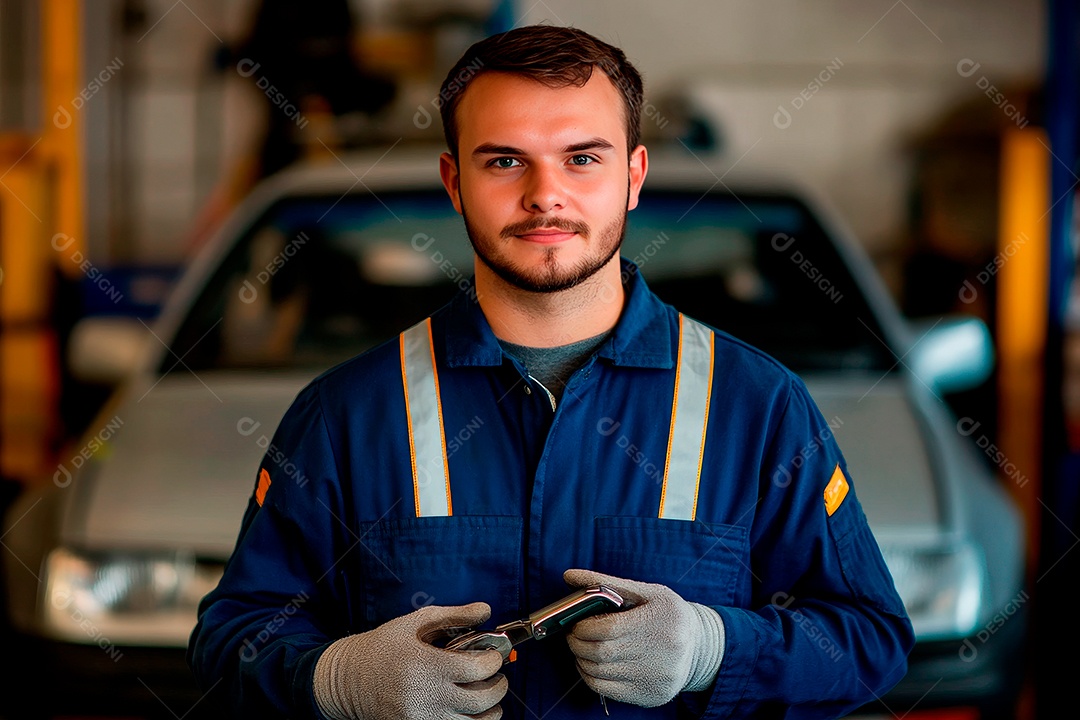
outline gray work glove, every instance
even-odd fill
[[[461,606],[428,606],[390,621],[370,631],[346,637],[331,644],[317,661],[313,684],[314,695],[321,712],[336,720],[357,719],[364,720],[429,720],[470,717],[492,720],[500,719],[503,711],[498,704],[507,691],[507,679],[499,672],[504,658],[496,651],[452,651],[437,647],[424,640],[437,635],[440,630],[457,626],[477,626],[490,618],[490,606],[479,602]]]
[[[587,685],[602,696],[644,707],[655,707],[672,701],[679,692],[705,690],[715,681],[723,656],[725,635],[722,619],[712,608],[686,601],[667,586],[623,579],[587,570],[571,569],[564,572],[564,579],[572,588],[603,584],[620,593],[629,608],[584,619],[576,624],[566,640],[576,657],[578,670]]]

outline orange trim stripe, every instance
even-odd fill
[[[402,381],[407,419],[407,428],[409,441],[410,463],[414,493],[414,505],[416,517],[420,516],[420,509],[418,479],[416,464],[416,456],[409,399],[404,341],[406,340],[403,332],[399,336],[399,346]]]
[[[663,517],[666,497],[671,456],[675,428],[676,412],[678,404],[679,383],[682,361],[682,350],[683,314],[679,313],[679,339],[674,390],[669,431],[669,436],[665,461],[665,468],[658,517]]]
[[[439,423],[439,432],[443,461],[445,487],[448,516],[452,515],[452,506],[450,484],[448,472],[448,462],[444,424],[441,401],[441,393],[434,348],[431,320],[429,316],[426,320],[426,326],[428,335],[432,369]]]

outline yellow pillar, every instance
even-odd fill
[[[5,477],[27,480],[44,470],[50,460],[49,443],[54,435],[57,392],[55,373],[49,372],[55,361],[55,343],[43,324],[48,312],[51,258],[48,252],[48,238],[43,219],[48,216],[49,190],[46,173],[33,138],[13,133],[0,136],[0,249],[0,267],[4,275],[0,283],[0,314],[3,330],[0,334],[0,439],[0,472]]]
[[[43,0],[40,4],[42,63],[43,126],[0,135],[0,353],[0,474],[27,482],[50,474],[58,430],[58,358],[56,336],[48,320],[52,297],[52,268],[57,265],[71,278],[77,279],[81,271],[76,260],[84,256],[84,223],[82,131],[81,115],[71,104],[82,88],[81,39],[82,2],[78,0]],[[59,232],[71,238],[73,242],[52,242]]]
[[[1012,129],[1003,134],[1002,147],[999,237],[995,264],[998,268],[996,330],[999,359],[999,446],[1005,457],[1017,467],[1026,483],[1017,478],[1006,478],[1007,488],[1020,505],[1027,523],[1029,568],[1036,568],[1039,531],[1038,517],[1042,470],[1042,401],[1044,390],[1043,365],[1046,339],[1049,257],[1050,161],[1045,133],[1041,128]]]

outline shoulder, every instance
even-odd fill
[[[309,386],[318,388],[320,392],[333,394],[337,392],[345,391],[359,383],[370,386],[375,383],[385,384],[387,377],[400,376],[400,333],[367,350],[324,371],[311,382]]]

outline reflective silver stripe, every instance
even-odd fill
[[[446,516],[452,514],[449,479],[438,378],[434,357],[429,318],[402,333],[400,339],[403,386],[405,393],[416,516]]]
[[[714,337],[710,328],[680,314],[679,346],[675,390],[659,516],[663,519],[694,520],[695,515],[711,393]]]

